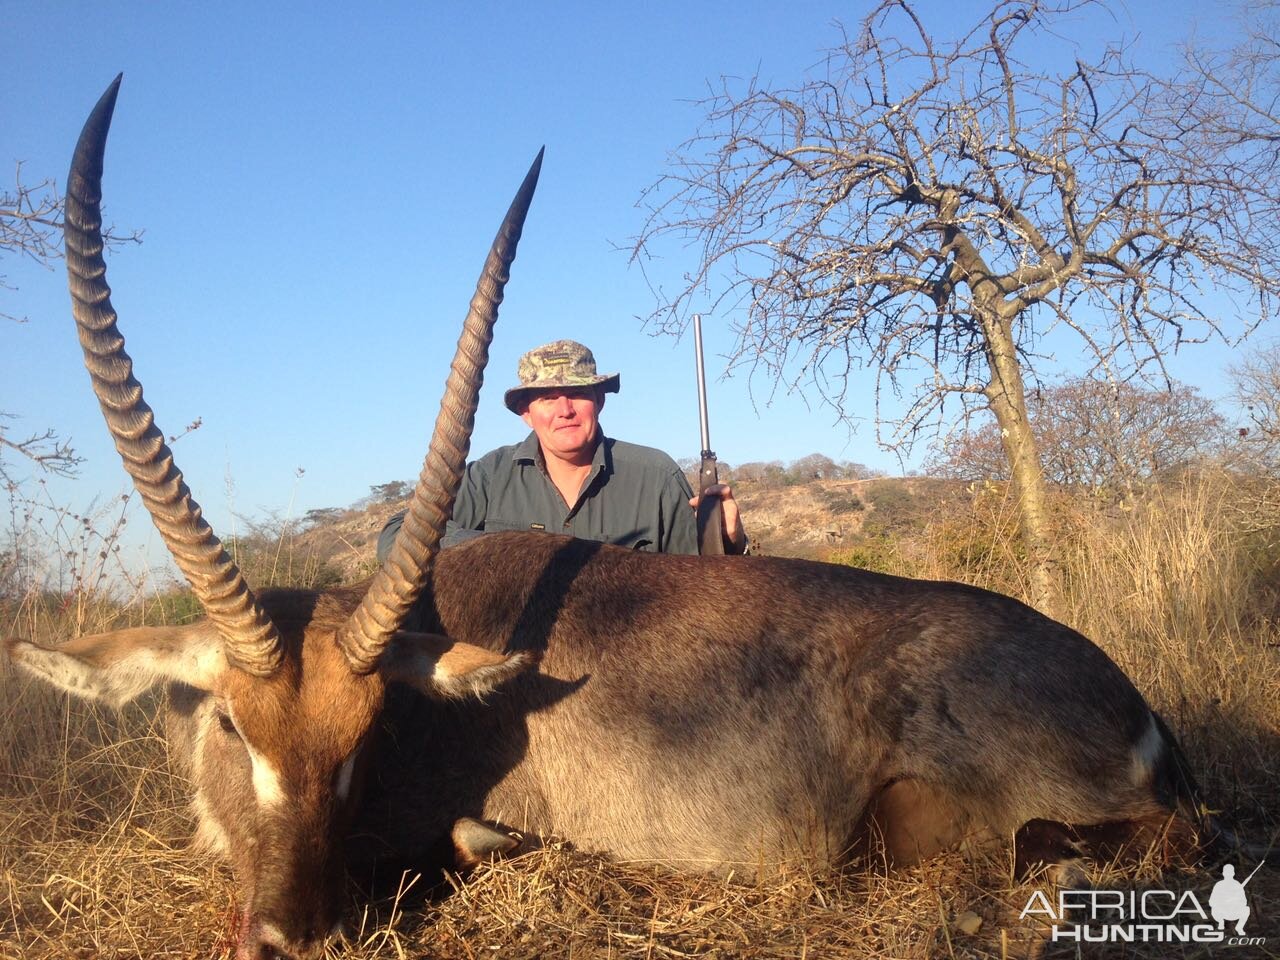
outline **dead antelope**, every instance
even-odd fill
[[[189,765],[201,838],[230,858],[244,902],[239,958],[315,957],[339,919],[345,848],[414,864],[443,839],[471,860],[513,843],[480,820],[564,835],[586,847],[692,870],[776,868],[797,860],[828,865],[869,849],[900,863],[979,837],[1016,838],[1020,858],[1067,854],[1093,840],[1155,838],[1176,818],[1175,834],[1192,837],[1200,809],[1176,743],[1121,670],[1087,639],[1012,599],[963,585],[907,580],[834,565],[772,558],[706,558],[653,555],[538,533],[494,533],[435,555],[463,465],[491,330],[539,167],[536,161],[496,238],[467,318],[420,482],[391,556],[365,589],[250,591],[199,514],[146,407],[115,327],[101,257],[99,200],[103,149],[118,86],[114,83],[90,116],[78,145],[67,189],[67,257],[76,318],[94,388],[128,470],[209,619],[189,626],[120,630],[47,648],[9,639],[9,653],[22,667],[78,695],[120,704],[157,685],[170,685],[171,740]]]

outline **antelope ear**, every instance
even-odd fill
[[[379,669],[385,681],[404,683],[430,694],[446,698],[459,698],[471,695],[479,696],[489,692],[516,675],[536,667],[541,657],[534,650],[501,654],[470,644],[453,641],[442,635],[405,632],[395,633],[379,664]]]
[[[174,627],[139,627],[86,636],[52,647],[41,646],[19,639],[6,639],[5,646],[10,658],[23,669],[72,694],[119,707],[160,683],[179,681],[203,690],[210,690],[227,667],[220,638],[206,623]]]

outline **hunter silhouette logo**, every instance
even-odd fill
[[[1242,883],[1234,879],[1235,869],[1232,864],[1223,865],[1223,879],[1216,883],[1209,897],[1209,904],[1212,916],[1221,930],[1229,922],[1235,922],[1237,934],[1241,936],[1245,934],[1244,926],[1250,915],[1250,911],[1244,889],[1265,861],[1264,859]]]
[[[1081,943],[1215,943],[1227,946],[1261,945],[1266,938],[1245,936],[1245,925],[1251,914],[1245,891],[1246,886],[1264,863],[1264,859],[1242,882],[1235,879],[1235,867],[1229,863],[1222,867],[1222,879],[1216,882],[1209,896],[1207,911],[1192,890],[1179,892],[1161,889],[1133,890],[1059,890],[1056,904],[1040,891],[1033,892],[1019,918],[1043,916],[1052,923],[1051,940]],[[1234,923],[1234,932],[1226,929],[1227,923]]]

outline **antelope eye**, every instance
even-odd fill
[[[239,735],[234,723],[227,712],[219,710],[217,713],[217,720],[219,725],[224,732],[237,736]]]

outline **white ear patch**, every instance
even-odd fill
[[[7,643],[10,655],[19,666],[69,693],[118,707],[134,699],[159,684],[177,680],[201,689],[209,690],[226,666],[220,642],[216,637],[182,628],[157,627],[129,629],[79,638],[56,647],[42,647],[19,639]]]
[[[95,671],[86,664],[73,657],[65,655],[56,650],[39,647],[26,641],[11,641],[9,648],[10,655],[21,668],[72,694],[90,699],[102,699]],[[126,702],[130,698],[126,697],[120,703]]]
[[[396,634],[378,666],[387,681],[404,683],[434,695],[449,698],[481,696],[521,673],[535,669],[540,661],[540,652],[528,650],[506,653],[498,653],[462,642],[455,642],[442,635],[402,632]]]
[[[537,666],[541,656],[535,651],[521,651],[504,655],[495,655],[482,651],[494,659],[483,658],[478,659],[469,655],[441,658],[436,662],[432,677],[433,685],[439,694],[448,697],[482,696],[508,680]]]

